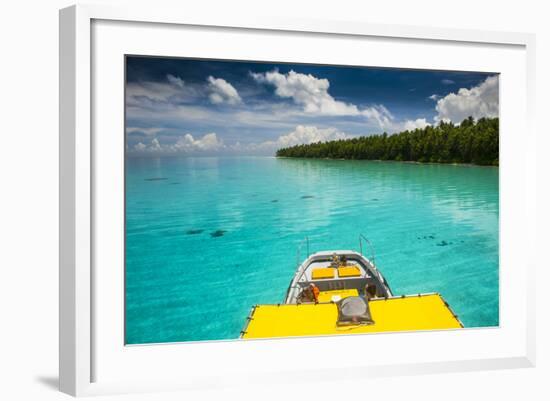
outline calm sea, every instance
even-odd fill
[[[363,233],[374,245],[376,263],[397,295],[440,291],[467,327],[496,326],[499,322],[499,241],[499,169],[494,167],[428,165],[388,162],[283,159],[255,157],[204,158],[128,158],[126,173],[126,341],[130,344],[227,339],[237,339],[253,304],[282,302],[290,280],[296,268],[298,246],[304,237],[309,237],[311,251],[359,248],[358,236]],[[301,251],[301,259],[307,257],[305,247]]]

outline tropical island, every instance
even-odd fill
[[[376,135],[299,145],[278,149],[276,153],[276,157],[372,160],[407,161],[425,163],[457,163],[499,166],[499,118],[481,118],[476,121],[470,116],[457,125],[450,122],[441,122],[435,126],[428,126],[410,131],[409,130],[389,135],[385,133]]]

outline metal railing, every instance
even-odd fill
[[[300,268],[301,262],[301,251],[305,243],[307,252],[307,258],[309,258],[310,253],[309,242],[309,238],[306,236],[299,244],[298,246],[296,255],[297,265],[296,269]],[[287,289],[287,291],[285,297],[285,303],[290,293],[291,289],[299,287],[297,286],[292,286],[292,284],[295,280],[294,278],[290,283]],[[300,280],[303,275],[305,271],[301,271],[300,275],[296,281],[296,283]],[[297,269],[296,271],[296,275],[298,275],[299,271]]]
[[[365,241],[368,245],[370,249],[371,253],[371,261],[374,266],[375,264],[375,253],[374,248],[372,244],[363,234],[359,234],[359,241],[360,253],[363,257],[363,241]]]
[[[302,261],[301,256],[301,252],[304,245],[305,244],[306,245],[307,257],[305,258],[308,258],[310,254],[309,241],[309,239],[307,235],[299,244],[297,249],[296,258],[297,262],[296,266],[298,267],[301,265]]]

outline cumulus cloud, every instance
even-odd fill
[[[176,87],[183,88],[184,86],[184,81],[179,77],[173,76],[175,75],[168,74],[167,77],[168,82],[173,85],[178,86]]]
[[[436,94],[432,94],[432,95],[428,97],[431,100],[436,101],[441,98],[441,96]]]
[[[228,82],[221,78],[216,78],[209,76],[207,80],[208,82],[209,96],[209,100],[214,104],[218,104],[225,103],[233,105],[243,102],[237,90]]]
[[[377,105],[361,109],[356,105],[337,100],[329,93],[330,83],[328,79],[322,78],[318,78],[310,74],[306,74],[298,73],[292,70],[286,74],[282,74],[276,70],[264,73],[250,73],[254,80],[260,83],[270,84],[275,87],[275,94],[282,98],[288,98],[292,99],[294,103],[302,107],[305,113],[330,116],[363,116],[370,120],[374,121],[380,128],[385,129],[390,128],[393,124],[394,116],[382,105]]]
[[[245,145],[237,142],[229,147],[230,150],[239,153],[268,154],[273,155],[277,149],[303,144],[308,144],[320,142],[325,142],[335,140],[345,139],[353,137],[335,128],[319,128],[315,126],[297,125],[292,131],[282,135],[275,139],[258,143],[250,143]]]
[[[479,85],[470,89],[462,88],[456,93],[451,93],[438,100],[436,106],[436,110],[438,114],[435,118],[436,121],[449,121],[455,123],[459,123],[471,115],[475,120],[485,117],[497,117],[499,113],[499,86],[498,75],[489,77]]]
[[[190,134],[185,134],[178,138],[176,142],[168,143],[161,143],[157,137],[153,138],[149,144],[145,144],[139,141],[133,148],[133,150],[138,153],[159,154],[188,154],[215,153],[225,148],[223,141],[217,137],[216,133],[209,133],[199,138],[195,138]]]
[[[200,138],[195,139],[191,134],[186,134],[177,141],[172,147],[176,151],[190,152],[199,151],[218,151],[224,147],[223,141],[217,137],[216,133],[209,133]]]
[[[151,143],[150,147],[149,147],[151,151],[156,152],[163,150],[158,139],[157,138],[153,138],[151,142]]]
[[[250,73],[257,82],[270,84],[274,86],[276,95],[283,98],[290,98],[297,104],[303,107],[303,110],[308,113],[314,113],[330,115],[359,115],[359,110],[355,105],[335,100],[328,92],[330,85],[328,79],[320,79],[310,74],[305,74],[297,73],[292,70],[286,74],[281,74],[278,70],[264,73]]]
[[[127,84],[126,88],[127,106],[150,107],[156,105],[166,103],[173,105],[194,101],[200,98],[207,97],[211,103],[216,104],[224,103],[233,105],[241,103],[242,99],[236,89],[228,82],[223,79],[209,76],[206,83],[185,83],[180,77],[167,73],[165,81],[147,81],[131,82]]]
[[[422,129],[430,125],[425,118],[419,118],[415,120],[409,120],[405,122],[403,126],[404,130],[412,131],[416,129]]]
[[[287,147],[302,144],[308,144],[349,138],[349,135],[334,128],[319,128],[315,126],[307,126],[299,125],[292,131],[279,137],[275,142],[278,147]]]
[[[135,150],[139,152],[145,151],[147,147],[146,145],[141,142],[138,142],[134,147]]]

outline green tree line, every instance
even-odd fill
[[[300,145],[279,149],[276,153],[277,157],[346,159],[409,161],[439,163],[468,163],[480,165],[498,165],[499,151],[499,118],[482,118],[477,121],[470,117],[458,125],[442,122],[437,125],[389,135],[385,133],[378,135],[367,136],[326,142],[320,142],[304,145]]]

